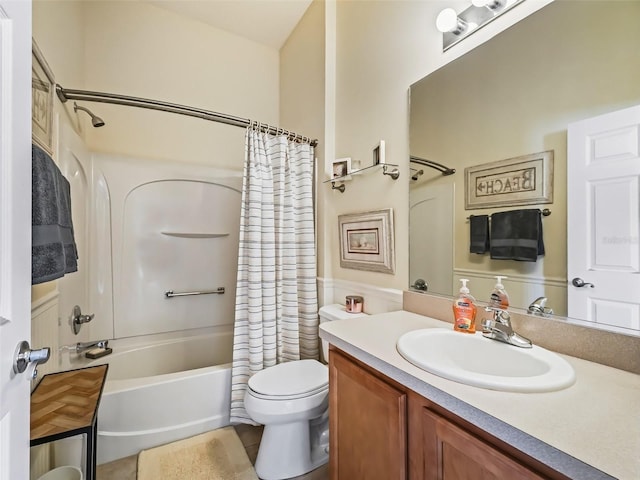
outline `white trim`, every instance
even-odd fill
[[[31,314],[32,318],[40,314],[58,302],[58,298],[60,294],[56,286],[54,290],[39,298],[31,303]]]
[[[566,288],[568,280],[557,277],[544,277],[532,275],[526,275],[514,273],[509,273],[508,275],[509,281],[517,282],[521,283],[542,285]],[[489,279],[495,279],[495,274],[498,272],[488,272],[480,270],[455,268],[454,271],[454,276],[457,275],[466,277]]]

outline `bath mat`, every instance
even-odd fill
[[[225,427],[189,438],[140,452],[138,457],[137,480],[259,480],[242,444],[233,427]]]

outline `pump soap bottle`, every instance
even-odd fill
[[[509,298],[504,286],[502,283],[502,279],[509,278],[505,276],[495,276],[497,282],[491,294],[489,302],[489,306],[495,308],[506,310],[509,306]]]
[[[462,286],[460,289],[458,298],[454,301],[453,307],[454,319],[454,330],[466,333],[475,333],[475,320],[477,309],[474,297],[470,295],[467,285],[468,279],[460,279]]]

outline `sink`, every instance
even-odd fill
[[[513,392],[546,392],[560,390],[572,385],[575,380],[575,374],[571,365],[559,355],[535,345],[531,348],[524,349],[484,337],[479,331],[474,334],[462,333],[440,328],[429,328],[407,332],[397,340],[397,351],[409,362],[426,371],[450,380],[469,385],[494,390]]]

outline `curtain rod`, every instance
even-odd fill
[[[155,100],[108,93],[64,88],[56,83],[56,94],[61,102],[65,103],[69,100],[75,100],[105,103],[136,107],[149,109],[190,116],[202,119],[240,127],[255,126],[264,132],[276,135],[280,134],[286,135],[296,142],[309,144],[314,147],[318,144],[317,140],[277,127],[243,118],[192,107]]]
[[[415,163],[435,169],[441,172],[443,176],[452,175],[457,171],[455,170],[433,161],[414,156],[410,156],[410,161]]]

